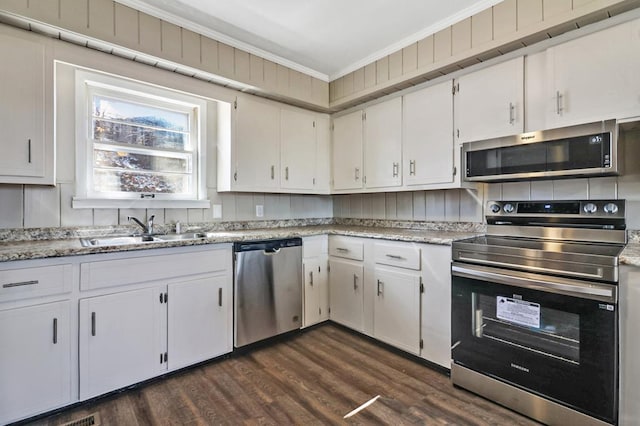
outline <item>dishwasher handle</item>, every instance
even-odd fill
[[[263,250],[263,254],[267,256],[270,256],[278,254],[280,252],[281,248],[268,248]]]

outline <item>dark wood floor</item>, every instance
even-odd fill
[[[103,425],[159,425],[264,424],[268,425],[361,424],[494,425],[537,425],[533,421],[465,391],[452,386],[448,377],[421,364],[394,353],[368,340],[336,326],[326,324],[282,342],[241,355],[203,365],[94,402],[32,423],[36,425],[59,425],[97,411]],[[345,421],[342,416],[379,394],[378,401]]]

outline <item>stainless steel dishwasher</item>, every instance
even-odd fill
[[[239,347],[300,328],[302,316],[302,241],[299,237],[290,239],[234,243],[234,296],[235,301],[234,312],[234,346]]]

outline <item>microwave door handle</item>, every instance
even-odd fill
[[[453,264],[451,269],[454,276],[476,279],[517,287],[582,298],[613,303],[617,303],[617,294],[614,286],[591,283],[581,283],[574,280],[565,279],[558,277],[547,277],[533,276],[533,274],[522,274],[520,276],[513,272],[505,274],[490,268],[480,267],[469,268],[469,267]]]

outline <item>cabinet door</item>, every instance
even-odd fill
[[[331,143],[330,120],[329,116],[323,114],[316,117],[316,135],[317,139],[316,156],[316,171],[314,193],[321,194],[329,194],[330,190],[331,170]]]
[[[305,319],[304,323],[305,327],[324,321],[328,319],[329,298],[328,277],[327,271],[328,261],[327,256],[317,257],[304,259],[303,269],[305,290],[304,295],[305,301],[304,305],[305,315]]]
[[[364,281],[363,266],[361,262],[356,262],[332,258],[329,260],[330,274],[329,280],[330,308],[330,316],[332,320],[358,331],[362,331],[364,326],[364,304],[363,289]]]
[[[29,307],[0,311],[0,334],[2,342],[0,346],[0,422],[2,424],[64,405],[71,401],[71,345],[70,341],[69,302],[65,301]]]
[[[547,51],[552,81],[551,90],[547,97],[548,127],[556,127],[613,118],[622,118],[640,115],[640,57],[637,53],[640,49],[640,20],[635,20],[552,47]]]
[[[520,57],[462,76],[456,80],[456,92],[454,100],[456,135],[458,142],[466,142],[523,133],[524,79],[524,59]]]
[[[275,105],[242,97],[237,102],[235,151],[235,161],[234,188],[240,190],[257,190],[278,189],[280,185],[279,179],[280,175],[280,149],[279,145],[280,135],[280,109]]]
[[[80,299],[80,397],[84,399],[139,382],[154,376],[166,368],[162,355],[166,350],[166,341],[162,342],[162,326],[167,324],[162,318],[166,319],[165,304],[158,301],[162,292],[158,289],[151,288],[84,299]]]
[[[357,111],[337,118],[333,119],[333,189],[340,190],[359,189],[363,187],[362,183],[363,141],[362,111]]]
[[[281,173],[280,180],[282,188],[304,190],[313,190],[316,171],[316,124],[314,115],[298,111],[283,109],[281,113]]]
[[[365,187],[370,188],[380,188],[400,186],[402,182],[401,170],[402,148],[402,98],[398,97],[391,100],[367,108],[365,112],[365,131],[364,135],[365,145]]]
[[[2,129],[0,165],[0,175],[19,177],[44,177],[45,169],[44,163],[45,141],[44,127],[45,113],[45,57],[44,44],[0,33],[0,52],[5,66],[0,67],[0,124]],[[23,183],[19,180],[6,180],[0,176],[0,182]]]
[[[411,353],[419,354],[420,350],[420,275],[416,272],[411,273],[384,267],[375,267],[376,296],[374,306],[374,336],[378,339]]]
[[[306,327],[320,322],[321,311],[320,302],[320,292],[318,288],[318,283],[320,264],[319,258],[315,257],[311,258],[307,258],[303,260],[304,288],[304,326]]]
[[[450,351],[451,343],[451,278],[450,274],[451,246],[423,245],[422,257],[424,294],[422,292],[422,324],[421,331],[423,342],[422,357],[446,368],[450,368],[451,355]]]
[[[202,278],[168,285],[168,366],[170,370],[179,368],[224,354],[232,350],[231,295],[231,287],[228,275],[221,275]]]
[[[403,168],[404,184],[409,185],[422,185],[452,183],[454,179],[453,169],[454,165],[453,110],[453,96],[451,92],[452,81],[448,81],[404,96],[403,103]]]

